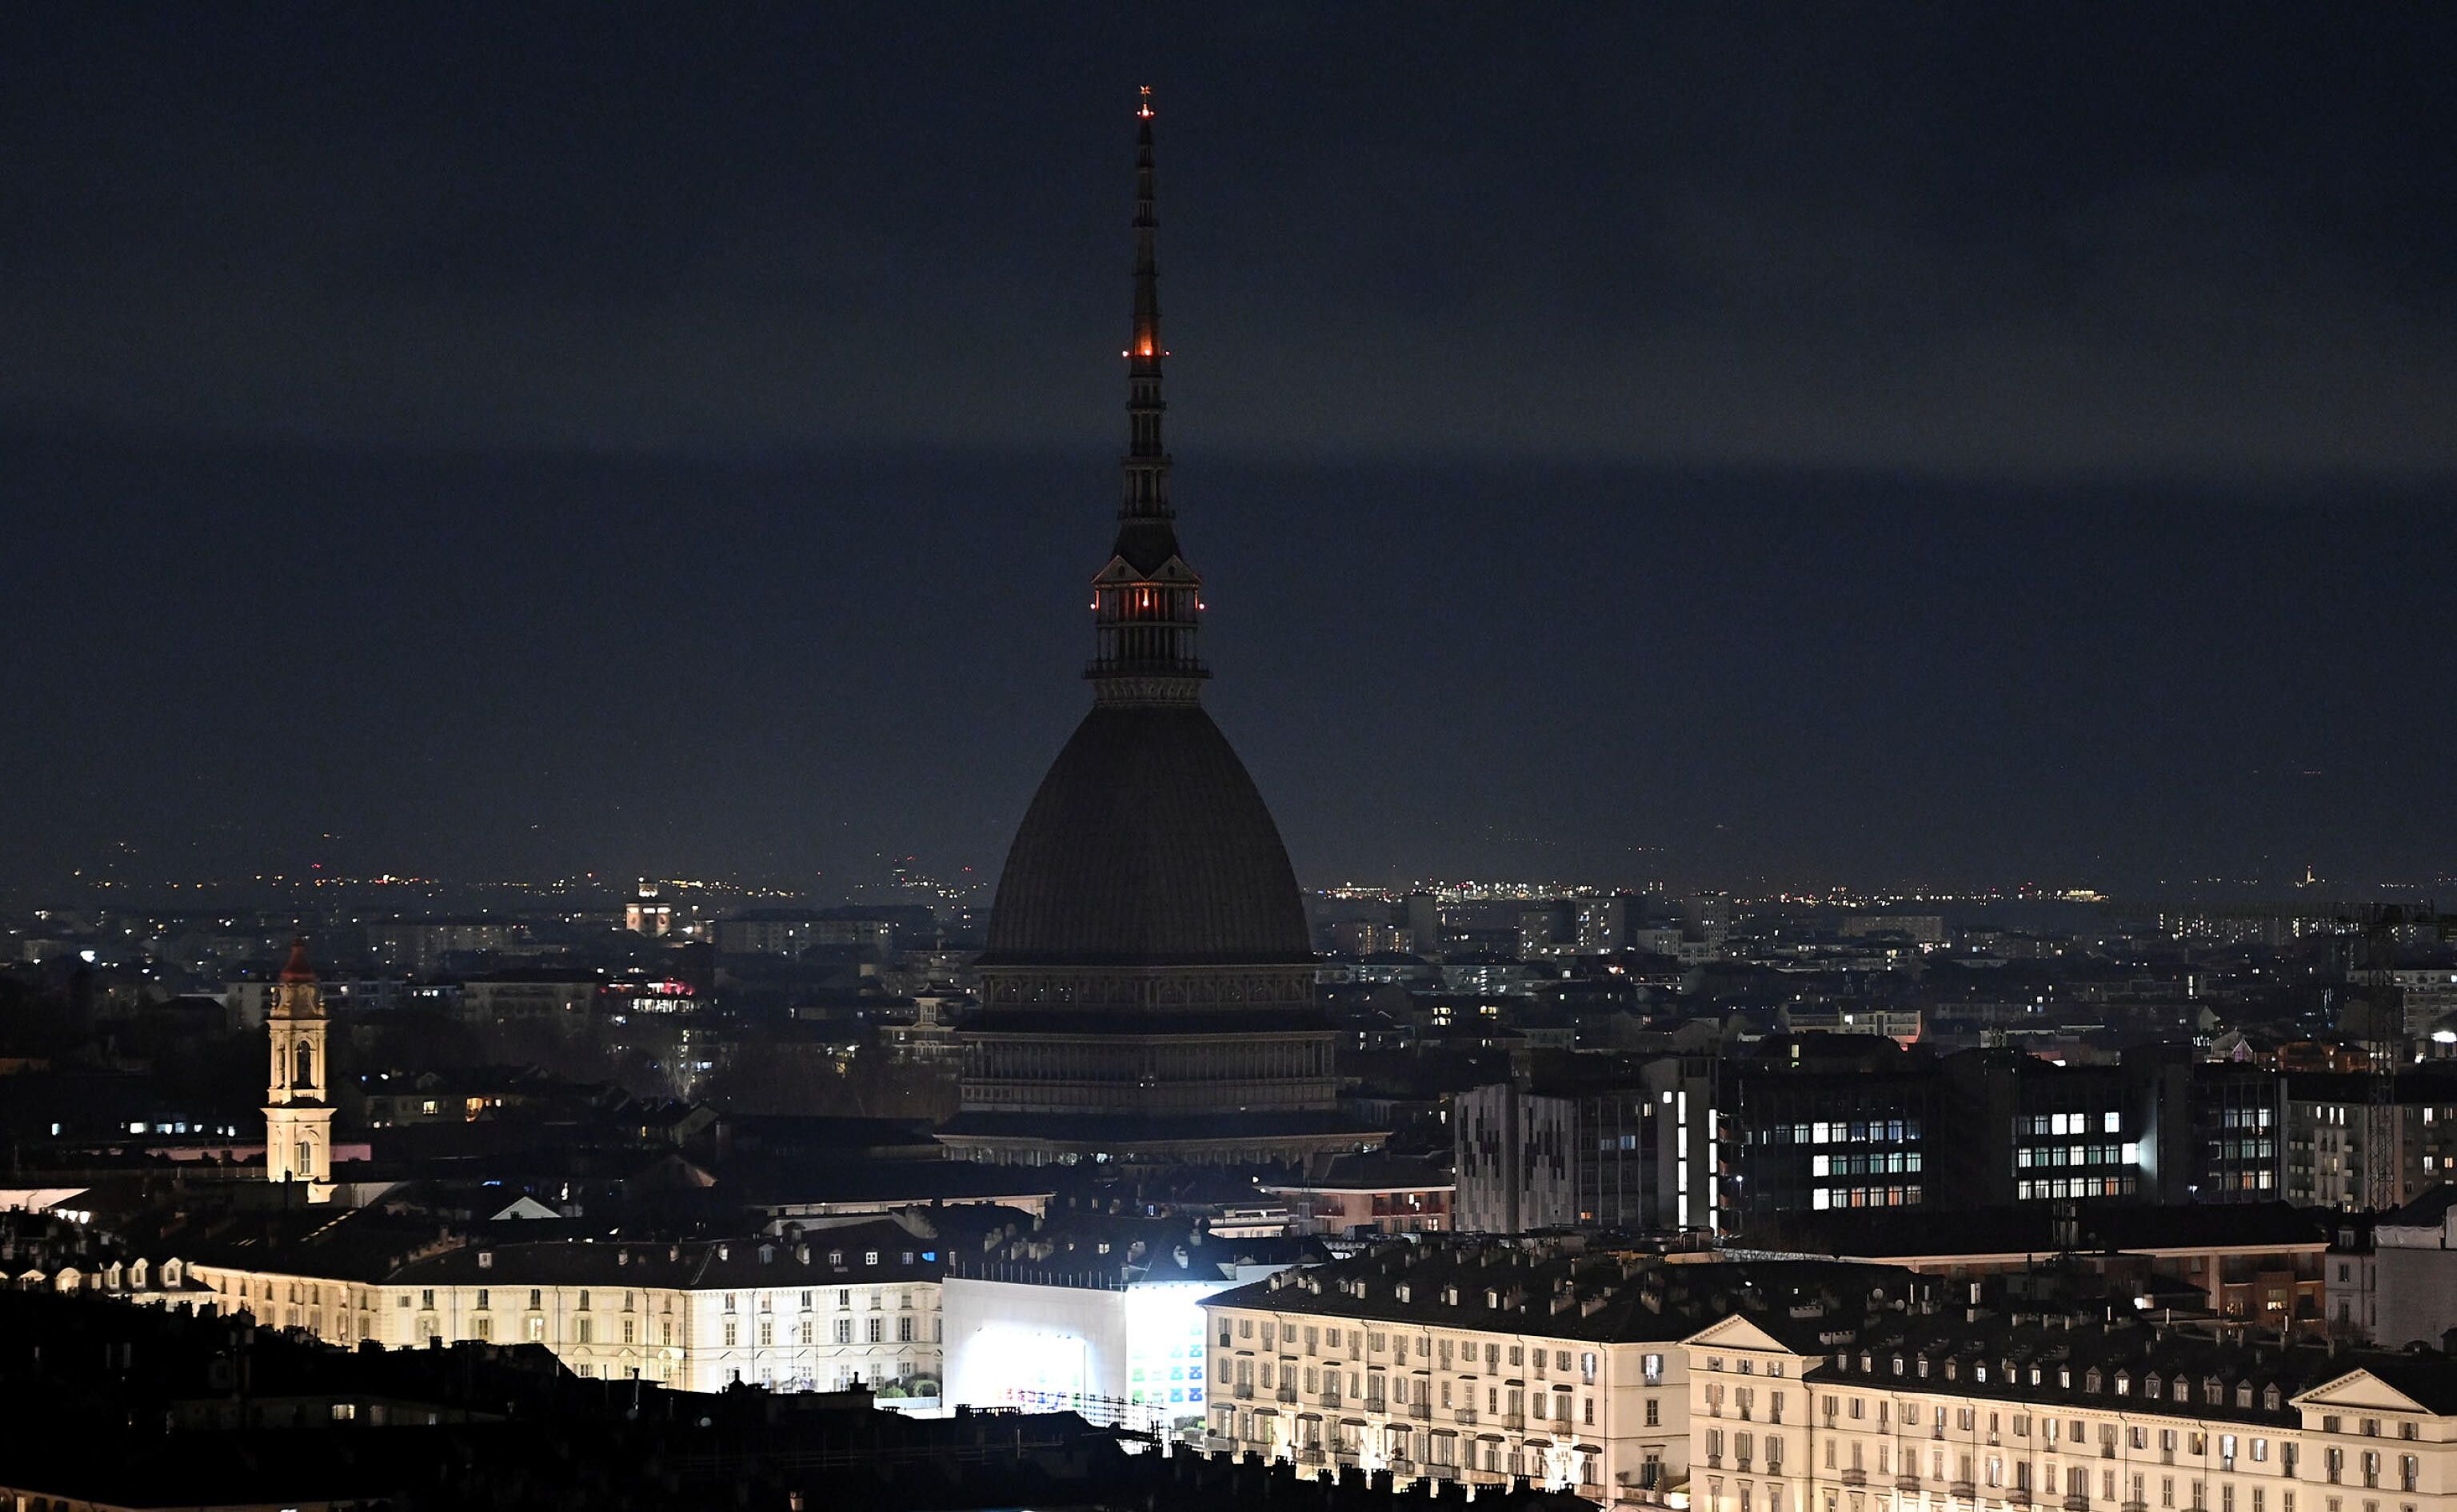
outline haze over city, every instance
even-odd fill
[[[2439,549],[2457,443],[2449,143],[2436,106],[2445,15],[2145,12],[2092,27],[2052,11],[1542,15],[1257,7],[1213,15],[970,12],[923,49],[887,13],[732,8],[724,20],[493,10],[8,16],[0,391],[20,574],[13,692],[23,709],[0,869],[13,885],[398,873],[471,879],[716,875],[829,891],[871,885],[900,856],[939,876],[990,875],[1076,709],[1085,548],[1108,508],[1124,194],[1110,135],[1121,79],[1151,79],[1169,101],[1168,301],[1183,532],[1207,575],[1213,704],[1272,805],[1305,885],[1497,875],[1729,886],[2178,889],[2212,879],[2431,888],[2457,868],[2457,827],[2436,791],[2457,715],[2429,690],[2431,651],[2457,632]]]

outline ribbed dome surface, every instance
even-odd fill
[[[1311,959],[1309,932],[1290,865],[1269,810],[1231,746],[1199,705],[1096,704],[1057,758],[1027,810],[1001,877],[983,966],[1085,965],[1185,966],[1292,963]]]

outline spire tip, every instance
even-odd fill
[[[1151,101],[1151,87],[1142,85],[1139,89],[1139,97],[1137,113],[1140,118],[1147,119],[1153,116],[1154,112]]]

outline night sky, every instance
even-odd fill
[[[2176,886],[2201,877],[2417,883],[2457,874],[2449,651],[2457,643],[2457,147],[2445,102],[2457,22],[2421,7],[1363,8],[281,7],[54,5],[0,10],[0,493],[8,550],[0,884],[298,873],[735,875],[831,890],[908,853],[936,873],[994,872],[1033,786],[1087,702],[1085,582],[1102,558],[1123,441],[1133,87],[1159,101],[1161,257],[1182,539],[1208,580],[1210,705],[1256,775],[1309,884],[1506,873],[1624,883]]]

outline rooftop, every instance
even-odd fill
[[[1869,1305],[1870,1297],[1898,1298],[1924,1293],[1939,1283],[1895,1268],[1833,1261],[1761,1261],[1671,1264],[1655,1256],[1587,1253],[1518,1244],[1429,1241],[1384,1245],[1346,1260],[1237,1288],[1210,1298],[1207,1305],[1605,1342],[1676,1342],[1723,1316],[1756,1316],[1773,1331],[1798,1316],[1824,1317]]]

